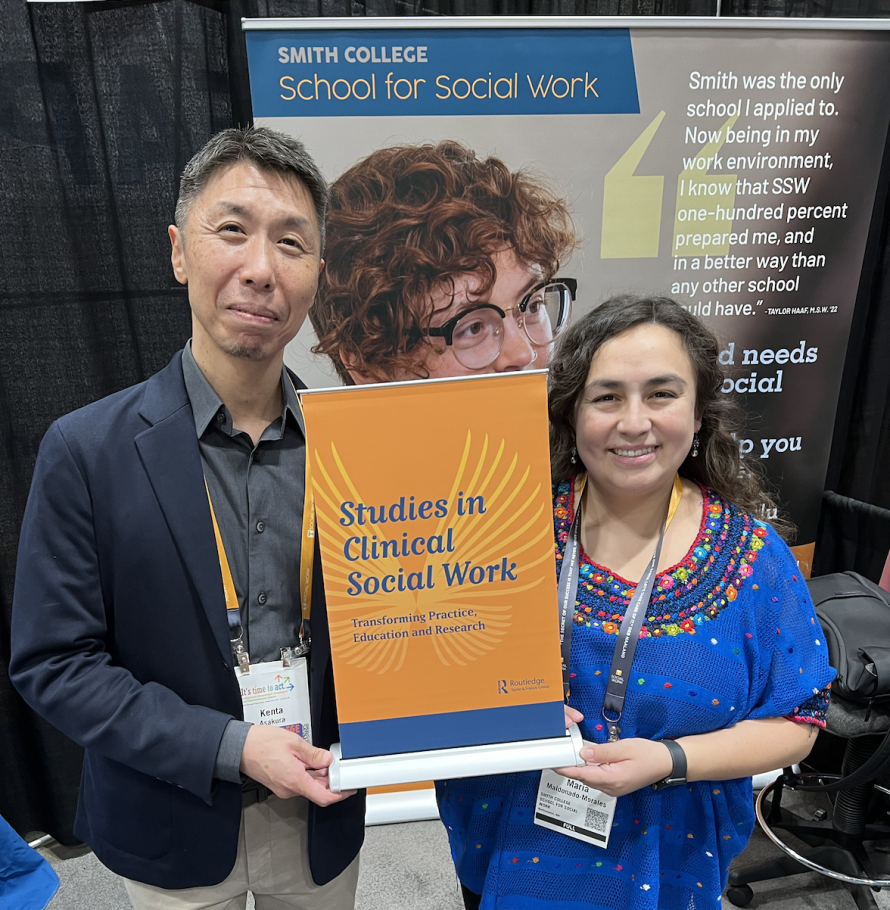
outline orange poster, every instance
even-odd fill
[[[545,373],[539,372],[358,387],[303,393],[311,481],[314,488],[344,758],[561,736],[564,732],[549,463]]]

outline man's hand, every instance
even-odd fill
[[[612,743],[587,745],[579,754],[588,763],[582,767],[570,767],[556,769],[559,774],[578,780],[610,796],[621,796],[640,789],[664,778],[671,772],[673,765],[671,755],[664,743],[638,738],[631,738]]]
[[[240,770],[254,780],[266,786],[278,797],[286,799],[300,794],[320,806],[326,806],[351,796],[355,791],[332,792],[329,788],[328,767],[334,758],[331,752],[310,745],[301,737],[280,727],[253,725],[248,732],[242,753]]]

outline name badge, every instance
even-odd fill
[[[292,661],[286,668],[280,661],[251,664],[249,675],[241,677],[239,681],[245,721],[260,725],[274,725],[282,727],[304,738],[308,743],[312,744],[307,662],[305,656]]]
[[[564,777],[552,770],[543,770],[541,774],[534,815],[534,824],[566,835],[589,844],[605,848],[609,840],[618,797],[609,796],[574,779]]]

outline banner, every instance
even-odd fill
[[[541,371],[502,376],[381,385],[302,393],[325,585],[343,758],[350,758],[512,741],[564,736],[546,412],[546,378]],[[385,433],[387,447],[376,443]]]
[[[561,272],[579,280],[575,316],[616,293],[672,296],[707,322],[722,340],[721,360],[729,375],[722,391],[739,396],[751,419],[738,445],[745,459],[763,466],[799,530],[796,554],[808,573],[826,471],[843,363],[890,112],[888,22],[615,19],[606,21],[525,18],[488,20],[259,20],[246,22],[253,108],[258,122],[299,136],[332,181],[375,149],[449,139],[537,175],[567,199],[581,245]],[[334,373],[326,359],[308,353],[316,339],[308,325],[289,349],[288,361],[309,385],[328,385]]]

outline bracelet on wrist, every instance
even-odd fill
[[[668,739],[658,741],[667,747],[671,755],[672,763],[671,772],[664,778],[652,784],[652,790],[657,791],[669,787],[679,786],[686,783],[687,765],[686,755],[682,747],[676,741]]]

